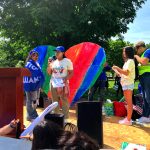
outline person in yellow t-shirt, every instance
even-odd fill
[[[127,117],[122,120],[119,121],[120,124],[131,125],[132,125],[132,120],[131,120],[133,109],[132,98],[134,86],[135,75],[135,71],[134,54],[134,49],[130,46],[128,46],[123,49],[123,58],[125,62],[122,69],[117,66],[113,66],[112,69],[118,73],[116,74],[119,74],[121,78],[121,83],[125,100],[127,103]]]

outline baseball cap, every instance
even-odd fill
[[[31,55],[33,54],[37,54],[39,53],[35,50],[31,50],[29,54]]]
[[[54,51],[56,51],[65,52],[65,48],[62,46],[57,46]]]

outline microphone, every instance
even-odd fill
[[[53,55],[52,57],[49,57],[48,62],[52,62],[52,61],[56,60],[56,56]]]

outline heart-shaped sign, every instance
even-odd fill
[[[78,44],[68,49],[65,54],[67,58],[68,58],[72,61],[74,69],[74,75],[70,80],[69,84],[70,88],[70,94],[69,101],[71,106],[76,103],[85,92],[93,85],[100,74],[103,68],[104,64],[106,60],[106,57],[104,49],[100,46],[94,43],[88,42],[84,42],[79,44]],[[39,52],[39,59],[38,61],[40,65],[41,66],[45,76],[45,82],[43,86],[43,90],[50,96],[49,89],[50,76],[48,76],[47,71],[48,59],[49,57],[54,55],[54,51],[52,51],[56,48],[53,46],[39,46],[34,49]]]

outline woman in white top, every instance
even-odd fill
[[[65,56],[65,48],[63,46],[59,46],[55,48],[56,54],[56,60],[50,59],[48,63],[49,65],[47,71],[49,75],[51,75],[50,85],[50,89],[53,102],[54,101],[55,101],[59,102],[60,98],[62,101],[62,111],[65,116],[65,118],[66,120],[69,116],[69,105],[68,101],[69,91],[68,81],[73,75],[73,65],[70,59],[67,59]],[[60,109],[59,106],[55,109],[55,113],[60,113]]]
[[[121,83],[125,99],[127,103],[127,117],[124,119],[119,121],[120,124],[131,125],[132,125],[132,120],[131,120],[133,109],[132,98],[134,86],[135,75],[135,71],[134,54],[134,49],[132,47],[128,46],[123,49],[123,58],[125,62],[123,68],[124,69],[122,69],[117,66],[113,66],[112,69],[116,71],[121,77]]]

